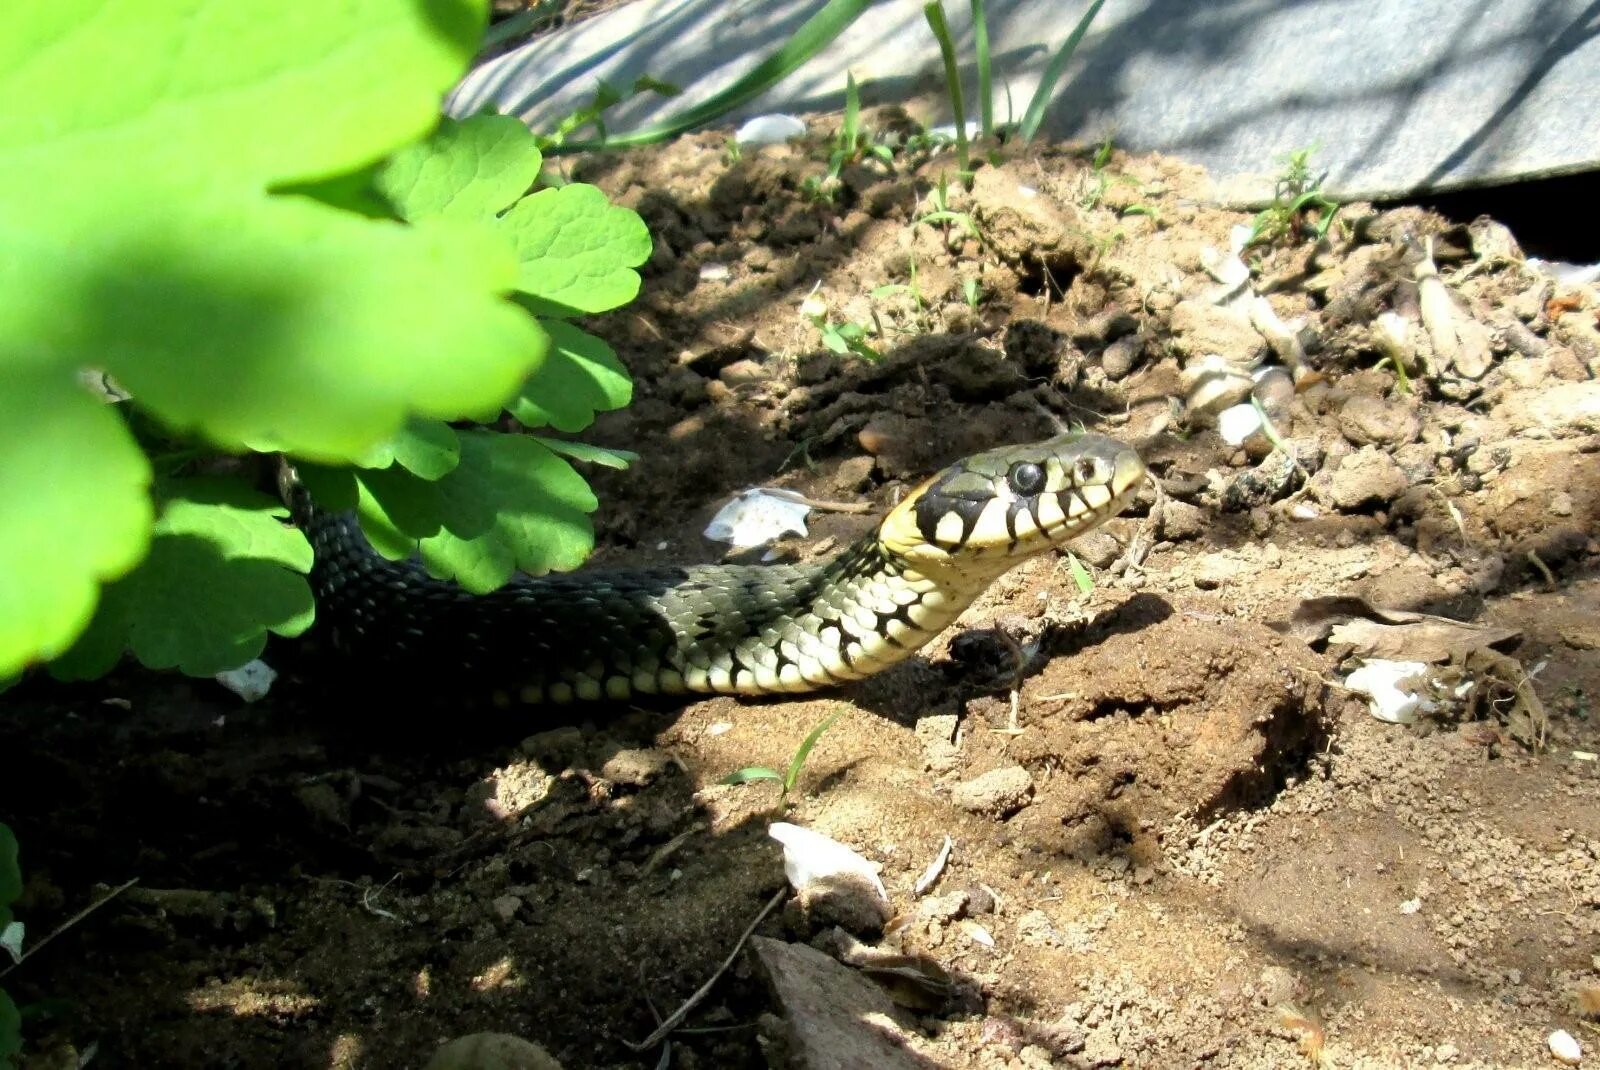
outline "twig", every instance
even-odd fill
[[[0,971],[1,979],[35,955],[59,935],[83,921],[86,917],[137,883],[139,878],[135,877],[114,888],[99,900],[90,904],[68,919],[26,951],[16,962]]]
[[[1534,549],[1530,549],[1525,552],[1527,558],[1538,570],[1542,575],[1548,590],[1555,590],[1557,586],[1555,578],[1550,569]]]
[[[656,1028],[644,1041],[636,1043],[624,1039],[622,1043],[634,1052],[641,1052],[654,1046],[668,1036],[709,993],[715,984],[731,965],[757,927],[782,901],[787,892],[787,887],[781,887],[769,900],[743,932],[726,958],[707,980],[671,1015]]]

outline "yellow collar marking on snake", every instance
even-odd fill
[[[738,566],[597,570],[545,577],[521,577],[497,591],[478,596],[430,576],[415,562],[386,562],[367,548],[351,520],[309,511],[302,518],[317,554],[311,580],[336,645],[393,677],[435,681],[451,673],[487,690],[503,705],[625,698],[640,694],[803,692],[870,675],[911,655],[949,625],[991,582],[1015,564],[1091,530],[1124,509],[1146,477],[1136,452],[1104,436],[1074,433],[1033,444],[997,448],[957,461],[911,492],[867,536],[832,558],[812,565]]]

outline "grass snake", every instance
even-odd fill
[[[399,680],[423,680],[443,666],[480,684],[502,705],[628,698],[636,694],[804,692],[868,676],[912,654],[942,631],[995,580],[1018,562],[1093,529],[1122,510],[1145,479],[1145,467],[1134,450],[1098,434],[1066,434],[1038,443],[996,448],[959,460],[915,488],[858,542],[819,563],[598,569],[541,577],[519,576],[500,589],[479,596],[431,575],[417,560],[388,561],[371,550],[352,515],[316,511],[302,491],[290,496],[315,553],[311,579],[320,618],[336,649]]]

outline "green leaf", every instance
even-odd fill
[[[718,782],[724,785],[735,785],[764,780],[782,781],[782,776],[774,770],[764,767],[745,767],[734,771],[721,778]]]
[[[376,548],[392,558],[417,553],[432,575],[456,579],[467,589],[480,594],[502,586],[517,569],[535,575],[579,567],[593,547],[593,531],[588,515],[598,505],[585,480],[564,460],[540,442],[528,437],[483,431],[461,433],[461,464],[436,484],[420,480],[398,469],[358,473],[363,492],[359,511],[363,529]]]
[[[460,122],[446,118],[429,138],[396,154],[380,172],[377,184],[405,219],[414,220],[444,216],[490,221],[530,190],[538,177],[543,160],[532,132],[518,119],[505,115],[481,114]]]
[[[243,664],[261,653],[268,632],[295,636],[310,624],[314,613],[310,590],[303,576],[311,566],[311,550],[303,535],[279,521],[287,513],[281,504],[237,481],[223,476],[174,480],[156,487],[163,504],[148,557],[135,571],[106,589],[100,610],[78,644],[50,667],[55,675],[68,679],[101,675],[128,649],[148,668],[177,668],[190,675],[208,675]]]
[[[589,151],[602,148],[647,144],[668,139],[714,121],[769,89],[828,46],[870,6],[873,0],[831,0],[803,24],[775,51],[719,93],[665,121],[628,134],[587,142],[570,142],[559,147],[561,152]],[[505,110],[522,112],[532,102],[525,101]]]
[[[1067,551],[1067,560],[1069,572],[1080,594],[1087,595],[1092,593],[1094,586],[1093,580],[1086,568],[1074,553]]]
[[[808,734],[794,753],[783,781],[785,793],[792,790],[811,752],[821,737],[846,711],[841,709],[819,722]]]
[[[436,421],[413,421],[357,462],[361,468],[385,468],[396,463],[425,479],[438,479],[453,469],[459,461],[460,447],[456,431],[447,425]]]
[[[1105,0],[1093,0],[1059,50],[1052,56],[1028,105],[1018,131],[1021,142],[1027,145],[1035,135],[1053,98],[1056,84],[1103,4]]]
[[[93,398],[66,374],[12,367],[0,355],[0,485],[6,497],[0,527],[0,611],[0,680],[12,676],[34,660],[55,657],[69,647],[92,616],[102,582],[125,573],[146,553],[153,511],[146,493],[151,477],[148,461],[127,432],[114,407]]]
[[[648,259],[652,248],[648,230],[636,212],[609,202],[602,191],[592,185],[575,183],[556,189],[541,190],[521,200],[501,218],[501,224],[510,231],[523,267],[516,287],[530,298],[523,303],[538,313],[563,318],[574,314],[603,312],[627,303],[637,295],[641,279],[633,269]]]
[[[602,447],[583,442],[550,438],[545,436],[532,436],[537,440],[556,452],[580,461],[597,464],[619,470],[624,470],[639,459],[639,455],[632,451]]]
[[[123,0],[6,4],[0,27],[0,252],[0,391],[14,393],[13,369],[102,367],[175,430],[197,432],[223,446],[287,449],[312,458],[351,460],[397,429],[411,412],[446,419],[502,402],[538,363],[543,347],[541,333],[501,295],[514,285],[517,265],[503,238],[476,224],[415,227],[349,214],[302,195],[271,192],[349,174],[435,126],[439,99],[468,63],[483,25],[484,0],[355,0],[331,6],[316,0],[197,0],[178,6]]]
[[[525,382],[519,395],[507,404],[507,410],[523,425],[530,428],[549,426],[571,434],[592,424],[595,412],[617,409],[630,403],[633,386],[627,372],[608,343],[560,320],[544,321],[543,325],[551,336],[552,348],[542,366]]]

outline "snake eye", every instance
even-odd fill
[[[1045,472],[1038,465],[1028,462],[1021,462],[1012,466],[1008,474],[1008,480],[1014,493],[1025,496],[1035,496],[1044,489],[1046,482]]]
[[[1086,457],[1077,461],[1074,467],[1074,474],[1076,483],[1081,486],[1104,482],[1101,472],[1101,466],[1096,458]]]

